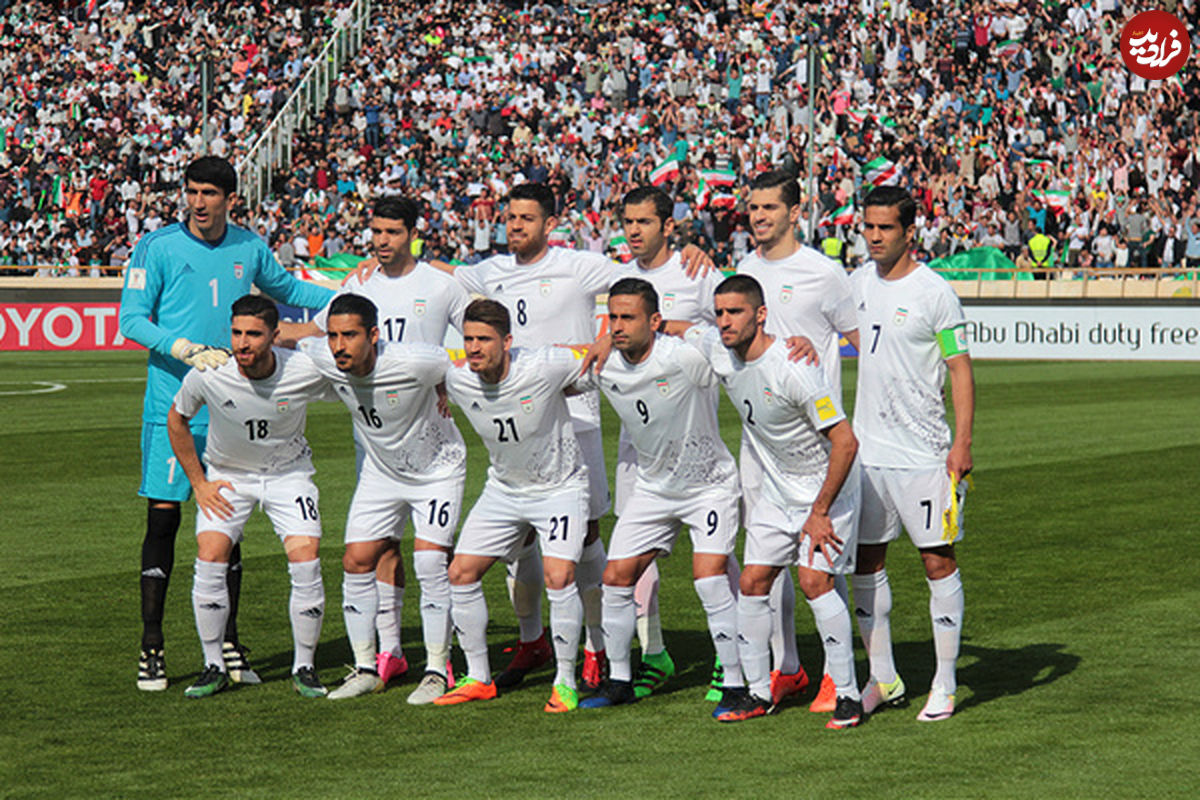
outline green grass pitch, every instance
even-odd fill
[[[1197,500],[1200,490],[1200,363],[977,363],[976,484],[969,503],[967,537],[959,551],[968,599],[957,714],[949,723],[926,725],[915,721],[934,667],[925,588],[915,551],[904,541],[892,550],[895,654],[914,701],[908,709],[883,712],[856,730],[834,733],[800,703],[775,716],[728,727],[714,723],[702,698],[711,663],[711,645],[691,583],[686,542],[664,563],[663,618],[680,673],[662,693],[632,707],[564,715],[543,714],[551,674],[545,669],[494,702],[447,708],[412,708],[404,702],[414,678],[382,694],[340,703],[299,699],[289,688],[290,646],[285,559],[264,518],[256,514],[248,531],[240,629],[266,682],[195,703],[181,696],[201,664],[190,604],[193,506],[186,506],[166,620],[169,691],[150,695],[134,689],[139,627],[137,567],[146,506],[136,496],[143,357],[137,354],[25,354],[0,355],[0,796],[13,798],[134,797],[647,797],[1193,797],[1200,767],[1200,722],[1193,696],[1200,652]],[[326,536],[322,551],[328,610],[317,666],[326,684],[337,684],[350,657],[339,609],[342,526],[353,483],[353,452],[345,410],[324,404],[309,413]],[[497,568],[487,579],[493,664],[502,668],[516,625]],[[414,580],[404,612],[405,644],[417,674],[422,653]],[[822,658],[804,602],[797,609],[802,659],[817,672]],[[485,451],[465,428],[471,447],[467,504],[483,483]],[[724,433],[736,447],[737,419],[723,400]],[[616,424],[606,412],[610,470],[615,460]],[[33,395],[34,381],[66,384],[65,390]]]

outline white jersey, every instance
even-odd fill
[[[754,452],[763,469],[762,496],[779,507],[808,506],[815,501],[827,475],[831,443],[820,432],[845,419],[840,400],[829,385],[823,370],[817,366],[789,361],[786,345],[777,338],[760,357],[746,363],[722,344],[716,328],[694,327],[687,332],[687,341],[704,355],[719,375],[727,393],[743,419],[743,440]]]
[[[631,364],[617,351],[608,358],[599,376],[590,376],[584,380],[599,386],[619,416],[637,452],[637,483],[661,495],[681,496],[736,481],[736,463],[721,439],[716,410],[717,376],[703,355],[677,338],[657,334],[650,354],[642,363]]]
[[[334,392],[350,411],[356,438],[370,461],[384,474],[402,481],[429,482],[465,476],[465,444],[453,421],[438,413],[435,386],[443,380],[450,365],[449,357],[442,347],[421,343],[383,345],[379,353],[374,370],[366,376],[358,377],[339,370],[327,344],[314,338],[301,343],[302,350],[311,357],[317,368],[334,388]]]
[[[851,282],[857,307],[861,344],[856,401],[855,430],[861,444],[860,459],[867,466],[902,468],[931,468],[944,465],[951,445],[951,432],[947,423],[943,387],[947,372],[938,339],[942,331],[961,331],[965,320],[960,300],[947,282],[923,264],[899,280],[881,279],[873,261],[853,272]],[[961,351],[965,352],[965,339],[959,336]]]
[[[755,278],[762,287],[768,312],[765,332],[780,339],[801,335],[812,341],[829,382],[841,401],[840,332],[852,331],[858,327],[848,277],[842,266],[809,247],[801,246],[792,255],[778,260],[766,260],[756,252],[749,255],[738,265],[737,273]]]
[[[468,293],[448,274],[420,260],[411,272],[398,277],[390,277],[378,269],[363,283],[356,276],[343,285],[337,294],[354,294],[368,298],[377,306],[380,339],[386,342],[420,342],[443,345],[448,325],[461,331],[463,311],[470,300]],[[312,319],[322,331],[327,330],[328,305]]]
[[[668,261],[656,268],[648,270],[638,266],[636,271],[626,276],[644,279],[653,285],[659,297],[659,309],[664,319],[700,323],[715,324],[713,301],[714,291],[723,278],[722,273],[714,268],[705,275],[694,278],[688,276],[683,267],[682,257],[675,251]]]
[[[451,368],[447,373],[446,386],[449,396],[463,411],[489,451],[488,481],[498,484],[510,492],[538,493],[561,488],[572,481],[586,483],[587,475],[563,392],[576,381],[579,365],[572,353],[564,348],[543,347],[534,349],[512,348],[508,373],[498,384],[486,383],[465,365]]]
[[[312,471],[311,450],[304,436],[307,402],[327,398],[327,384],[309,357],[295,351],[273,348],[276,361],[274,373],[264,379],[250,379],[241,374],[234,358],[215,369],[203,371],[193,369],[186,374],[173,403],[176,410],[185,417],[193,417],[204,404],[209,408],[210,420],[204,459],[207,464],[218,469],[268,474],[280,474],[297,471]]]
[[[473,266],[459,266],[454,276],[467,291],[501,302],[510,313],[514,347],[530,348],[558,344],[579,344],[592,342],[596,336],[595,297],[606,292],[614,282],[633,273],[632,269],[596,253],[551,247],[542,259],[531,264],[518,264],[512,254],[494,256]],[[572,415],[580,429],[597,428],[600,423],[598,398],[593,391],[569,400]]]

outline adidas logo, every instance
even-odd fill
[[[859,303],[857,310],[860,311],[864,311],[866,310],[865,301]]]
[[[320,619],[323,615],[323,610],[318,607],[311,607],[299,612],[299,615],[305,617],[312,619]]]
[[[836,637],[832,636],[827,636],[824,640],[825,645],[836,645],[839,643]]]
[[[438,610],[439,606],[436,602],[427,602],[421,605],[421,610]]]
[[[619,392],[619,387],[617,384],[613,383],[611,386],[611,390],[615,392]]]
[[[222,604],[214,601],[214,602],[204,603],[199,606],[202,610],[218,611],[223,609],[226,607]]]
[[[339,386],[338,389],[342,394],[348,394],[349,392],[348,388],[345,386]]]
[[[864,619],[869,618],[872,616],[871,612],[865,609],[861,608],[855,608],[855,614],[857,618]]]
[[[731,640],[730,636],[723,632],[721,632],[716,634],[713,638],[715,642],[727,642]]]
[[[185,262],[180,272],[183,274],[193,273],[195,271],[190,264]]]
[[[166,579],[166,574],[160,567],[152,567],[141,572],[141,576],[145,577],[161,579]]]
[[[564,644],[568,643],[566,637],[556,633],[553,637],[553,641],[557,644],[559,643]]]
[[[356,606],[352,604],[347,604],[343,606],[344,612],[352,614],[361,615],[361,610]]]
[[[955,620],[948,616],[943,616],[933,619],[934,624],[942,627],[951,628],[955,627]]]
[[[494,290],[497,294],[503,290],[503,285],[501,284],[497,284]]]
[[[228,399],[223,403],[222,407],[225,408],[236,409],[236,404],[232,399]]]
[[[472,410],[481,410],[481,406],[476,402],[473,401],[471,406]]]

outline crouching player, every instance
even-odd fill
[[[573,711],[578,705],[575,665],[583,621],[583,606],[575,576],[588,528],[588,474],[565,400],[578,375],[579,363],[567,349],[551,347],[513,349],[509,311],[497,301],[478,299],[465,308],[463,329],[467,368],[452,368],[446,378],[448,397],[461,408],[489,451],[490,463],[484,488],[463,526],[449,570],[453,622],[467,661],[468,675],[455,689],[432,701],[439,706],[495,698],[498,690],[491,676],[486,637],[488,610],[480,580],[497,560],[511,561],[517,556],[530,529],[537,530],[543,555],[544,578],[550,605],[550,628],[557,665],[552,694],[544,710],[551,713]]]
[[[785,344],[764,333],[767,311],[758,281],[739,274],[718,285],[714,300],[718,330],[697,327],[689,330],[685,339],[703,353],[715,369],[743,420],[744,440],[764,467],[761,494],[750,510],[738,605],[738,639],[742,667],[749,690],[737,705],[717,715],[718,721],[740,721],[772,712],[769,643],[772,627],[767,598],[779,571],[797,564],[799,584],[813,613],[837,696],[836,707],[827,727],[837,729],[858,725],[862,711],[854,670],[851,621],[846,603],[834,589],[834,575],[853,571],[858,501],[857,441],[821,368],[790,362]]]
[[[198,548],[193,587],[193,607],[206,665],[198,680],[184,692],[187,698],[204,698],[225,689],[229,681],[222,653],[222,639],[231,604],[225,577],[231,552],[242,537],[245,524],[255,505],[261,505],[284,544],[291,580],[290,615],[294,639],[293,688],[305,698],[326,695],[313,666],[323,619],[325,598],[318,557],[321,530],[311,451],[304,436],[307,403],[325,395],[325,382],[306,355],[274,348],[279,314],[273,302],[259,295],[245,295],[232,304],[231,343],[234,359],[214,369],[188,372],[168,414],[168,432],[176,457],[192,486],[198,508],[196,523]],[[210,424],[205,457],[207,470],[202,466],[187,423],[204,405],[209,408]]]
[[[365,451],[347,521],[343,585],[343,612],[355,665],[341,686],[330,692],[329,699],[343,699],[382,690],[386,681],[377,666],[375,641],[379,594],[376,585],[376,568],[411,518],[414,530],[414,566],[421,589],[420,604],[427,659],[425,676],[407,701],[415,705],[430,703],[447,690],[450,625],[450,587],[446,570],[460,513],[465,475],[465,445],[453,421],[438,413],[436,386],[442,382],[451,363],[443,348],[423,343],[379,345],[377,309],[373,301],[355,294],[342,294],[330,304],[326,324],[328,343],[308,338],[301,344],[351,413],[357,440]]]

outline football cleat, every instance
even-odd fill
[[[293,689],[303,697],[310,698],[325,697],[329,691],[322,685],[313,667],[307,666],[299,668],[292,676]]]
[[[809,706],[809,711],[815,713],[829,713],[836,710],[837,698],[835,685],[831,677],[826,673],[822,678],[819,686],[817,695]]]
[[[514,656],[508,667],[495,678],[495,684],[497,688],[511,688],[520,684],[529,672],[549,662],[552,656],[552,651],[544,631],[538,639],[531,642],[519,642]]]
[[[857,726],[861,720],[863,707],[861,702],[846,696],[837,697],[835,710],[832,717],[827,723],[825,727],[832,730],[844,729]]]
[[[730,686],[722,687],[721,697],[712,713],[713,719],[718,719],[746,702],[749,695],[748,691],[745,687]]]
[[[376,654],[376,671],[384,686],[393,679],[405,675],[409,667],[406,656],[402,655],[398,656],[388,652]]]
[[[954,714],[955,706],[955,696],[938,687],[933,687],[930,692],[927,703],[917,717],[918,721],[928,722],[935,721],[942,721],[948,719]]]
[[[643,656],[633,683],[635,693],[638,699],[642,699],[650,695],[665,684],[667,680],[675,674],[675,666],[668,652],[664,650],[659,653]]]
[[[227,688],[229,684],[228,676],[217,664],[208,664],[195,683],[184,691],[185,698],[198,699],[211,696]]]
[[[596,690],[603,682],[607,672],[607,663],[606,654],[603,650],[595,652],[584,649],[584,660],[582,668],[582,681],[585,687],[590,690]]]
[[[350,698],[376,692],[382,691],[385,685],[378,674],[374,670],[355,666],[348,674],[341,685],[328,693],[328,699],[337,700]]]
[[[734,705],[727,710],[714,716],[720,722],[737,722],[771,714],[775,712],[775,706],[771,701],[760,698],[748,692],[738,698]]]
[[[166,689],[168,684],[165,669],[165,661],[163,651],[159,649],[141,650],[138,667],[137,687],[141,691],[162,691]]]
[[[770,692],[772,705],[778,705],[786,697],[800,693],[809,685],[809,679],[803,667],[799,666],[798,671],[791,674],[784,674],[777,670],[770,672]]]
[[[714,664],[710,684],[704,699],[709,702],[718,702],[722,699],[724,675],[723,667],[720,662],[719,658],[714,658]]]
[[[446,675],[445,673],[446,687],[449,689],[454,689],[456,684],[451,659],[447,658],[446,665]]]
[[[558,684],[553,687],[551,696],[543,710],[547,713],[562,713],[575,710],[579,704],[578,693],[576,689],[562,684]]]
[[[497,697],[497,688],[495,680],[486,683],[470,678],[459,681],[455,689],[444,694],[434,699],[433,704],[441,706],[459,704],[479,700],[489,700]]]
[[[602,708],[612,706],[628,704],[635,702],[639,699],[631,682],[608,679],[602,685],[597,693],[579,702],[579,708]]]
[[[894,707],[902,705],[906,702],[905,693],[905,686],[899,675],[889,684],[882,684],[872,677],[864,688],[862,694],[863,713],[871,714],[881,707]]]
[[[434,703],[435,699],[446,693],[448,686],[448,678],[434,671],[427,671],[416,688],[407,698],[407,703],[413,705],[422,705]]]
[[[248,648],[236,642],[224,641],[222,648],[222,655],[230,681],[252,685],[261,684],[262,680],[250,666],[247,658]]]

